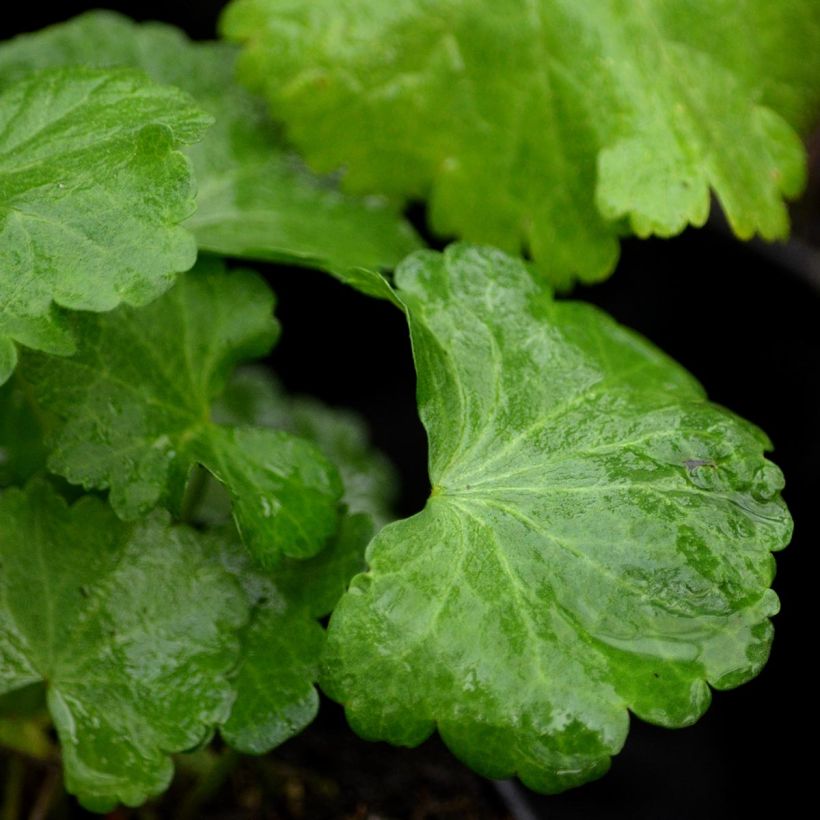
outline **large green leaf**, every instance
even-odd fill
[[[172,773],[171,753],[187,750],[205,741],[218,723],[228,718],[235,692],[228,678],[239,652],[237,633],[247,619],[247,602],[237,582],[212,557],[199,536],[189,529],[169,526],[165,513],[136,524],[124,524],[101,501],[86,497],[70,508],[44,483],[35,483],[25,491],[7,490],[0,499],[0,694],[41,682],[46,683],[49,708],[61,743],[67,788],[92,809],[103,811],[120,802],[135,805],[168,786]]]
[[[112,12],[92,12],[32,35],[21,36],[0,46],[0,84],[34,67],[80,64],[136,66],[157,80],[178,86],[189,92],[216,120],[205,141],[190,150],[198,182],[197,211],[185,225],[196,234],[200,248],[220,254],[309,265],[327,269],[357,287],[380,291],[378,276],[360,268],[391,268],[419,244],[412,230],[389,203],[379,198],[364,199],[342,194],[333,180],[319,178],[307,171],[283,141],[279,128],[270,121],[262,104],[233,81],[236,50],[226,43],[193,43],[175,28],[158,24],[137,25]]]
[[[421,251],[397,270],[399,293],[407,308],[418,375],[418,401],[430,444],[431,497],[422,513],[384,528],[368,548],[369,572],[356,577],[331,618],[323,687],[344,705],[354,729],[368,738],[414,746],[436,726],[454,752],[486,776],[504,777],[516,772],[531,788],[559,791],[601,774],[627,737],[628,711],[666,727],[690,724],[708,707],[711,686],[730,688],[758,673],[768,654],[777,599],[769,587],[775,568],[771,555],[789,539],[792,523],[779,494],[784,478],[762,455],[770,443],[759,429],[707,401],[701,388],[684,370],[639,337],[587,304],[554,301],[518,261],[492,250],[453,245],[444,255]]]
[[[51,434],[50,469],[87,488],[110,489],[110,503],[121,517],[132,520],[162,502],[178,510],[190,470],[197,463],[206,467],[230,491],[235,519],[244,541],[260,560],[272,560],[281,555],[304,557],[316,554],[335,530],[342,487],[336,470],[312,443],[283,431],[218,425],[210,417],[211,402],[222,391],[235,363],[265,354],[278,337],[278,324],[272,316],[273,296],[262,280],[248,271],[226,272],[218,261],[205,258],[166,295],[140,310],[124,307],[110,314],[74,316],[72,325],[79,351],[70,359],[29,353],[20,367],[40,405],[59,419]]]
[[[588,282],[605,276],[615,267],[619,235],[627,225],[638,235],[670,235],[705,222],[714,190],[738,236],[784,237],[789,225],[782,197],[796,196],[804,183],[805,152],[789,121],[801,127],[820,109],[820,5],[814,0],[660,0],[579,2],[575,0],[331,0],[234,0],[223,19],[223,33],[247,45],[239,66],[241,79],[264,92],[311,164],[322,172],[343,168],[348,189],[430,200],[430,223],[437,232],[514,250],[527,249],[550,280],[565,286],[575,275]]]
[[[370,444],[368,432],[363,420],[353,412],[328,407],[314,398],[289,396],[268,372],[260,368],[244,368],[236,373],[223,394],[214,406],[214,419],[222,423],[259,426],[285,430],[315,442],[324,454],[338,468],[344,487],[343,502],[349,511],[367,513],[379,528],[394,518],[392,508],[397,491],[397,478],[390,462]],[[2,415],[0,415],[0,444],[2,440]]]
[[[192,235],[179,225],[194,209],[194,185],[188,161],[177,149],[198,140],[211,120],[183,92],[151,83],[140,73],[128,69],[98,70],[78,67],[37,72],[0,90],[0,383],[7,378],[17,361],[13,341],[57,354],[71,353],[74,343],[56,307],[106,312],[123,302],[137,306],[153,299],[172,285],[175,273],[189,269],[195,261],[196,247]]]

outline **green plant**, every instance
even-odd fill
[[[217,733],[236,751],[259,755],[303,729],[317,713],[317,685],[346,707],[351,726],[364,737],[415,746],[436,728],[457,756],[488,777],[516,775],[537,791],[556,792],[601,775],[626,738],[628,711],[663,726],[688,726],[708,708],[711,688],[735,687],[760,671],[772,640],[774,551],[788,543],[792,526],[765,433],[707,399],[697,381],[652,345],[590,306],[553,297],[553,289],[610,274],[622,234],[669,235],[706,220],[713,190],[739,236],[784,237],[789,225],[782,197],[800,193],[806,170],[800,135],[820,107],[820,8],[812,0],[692,2],[598,3],[356,0],[350,3],[235,0],[223,20],[227,37],[245,41],[237,76],[265,96],[275,112],[233,80],[238,50],[228,43],[193,43],[171,28],[98,12],[0,45],[0,381],[0,693],[0,742],[37,756],[48,743],[38,706],[44,698],[59,738],[67,788],[92,810],[139,804],[169,785],[174,755],[203,746]],[[390,524],[391,472],[354,419],[285,395],[264,370],[239,367],[265,355],[279,338],[273,295],[257,273],[226,267],[220,256],[317,267],[406,314],[418,378],[419,413],[429,436],[431,495],[422,513]],[[425,249],[400,211],[407,198],[427,198],[432,230],[465,239],[440,253]],[[332,612],[327,638],[319,619]]]

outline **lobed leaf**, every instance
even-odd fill
[[[17,363],[14,342],[60,355],[71,353],[75,345],[59,307],[77,310],[108,311],[122,303],[142,306],[171,286],[175,274],[192,267],[197,252],[192,235],[179,225],[194,210],[194,185],[188,162],[178,149],[199,139],[211,120],[185,93],[149,82],[142,74],[129,69],[105,70],[76,67],[39,71],[0,89],[0,384],[7,379]]]
[[[772,556],[791,536],[791,520],[779,493],[784,483],[779,469],[762,457],[770,442],[760,430],[707,400],[694,378],[652,346],[587,304],[555,301],[520,262],[493,250],[458,245],[440,254],[419,252],[402,264],[396,275],[399,296],[406,306],[418,376],[418,405],[430,442],[431,497],[421,513],[383,528],[368,548],[369,572],[356,577],[331,618],[322,684],[329,695],[345,705],[350,723],[365,738],[416,746],[437,727],[446,743],[462,759],[489,778],[518,774],[530,788],[553,793],[600,775],[626,739],[629,712],[663,726],[687,726],[707,709],[711,689],[736,686],[759,672],[768,654],[778,600],[769,587],[775,570]]]
[[[324,630],[316,619],[327,614],[345,590],[351,577],[364,568],[363,553],[372,532],[372,524],[366,515],[345,516],[336,536],[327,548],[314,558],[301,561],[285,561],[277,567],[275,574],[264,573],[250,561],[247,553],[229,542],[222,551],[222,563],[241,582],[252,608],[252,618],[242,634],[242,654],[233,684],[237,697],[229,718],[220,727],[221,735],[230,746],[246,754],[263,754],[299,732],[314,719],[320,703],[314,683],[318,680],[320,655],[324,645]]]
[[[370,444],[367,430],[363,420],[353,412],[328,407],[317,400],[307,397],[294,397],[287,394],[270,375],[261,369],[245,368],[237,372],[214,407],[214,418],[221,423],[236,425],[250,425],[284,430],[314,442],[339,471],[344,487],[343,503],[350,512],[368,514],[379,528],[394,518],[392,508],[397,492],[397,477],[391,463]]]
[[[235,364],[265,354],[278,337],[279,327],[272,315],[273,296],[261,279],[247,271],[226,272],[221,262],[205,258],[164,297],[139,310],[124,307],[110,314],[77,316],[71,319],[79,350],[69,359],[28,353],[21,369],[38,403],[57,418],[50,432],[49,469],[88,489],[110,489],[110,502],[119,516],[131,521],[162,503],[178,511],[191,469],[200,463],[227,487],[233,501],[234,518],[247,546],[261,561],[272,561],[282,555],[307,557],[318,552],[335,530],[342,487],[335,469],[310,442],[280,431],[221,426],[211,421],[211,404],[224,387]]]
[[[197,211],[185,222],[202,250],[225,255],[320,267],[368,293],[385,296],[384,286],[375,270],[391,267],[420,244],[416,235],[388,201],[378,197],[360,198],[341,193],[333,179],[313,176],[284,142],[279,127],[270,121],[263,104],[233,81],[236,48],[224,43],[193,43],[174,27],[155,23],[138,25],[113,12],[94,11],[34,34],[21,36],[0,46],[0,77],[15,77],[35,67],[62,65],[125,65],[140,68],[157,80],[184,88],[216,120],[205,141],[188,150],[198,181]]]
[[[136,524],[123,523],[99,500],[86,497],[70,507],[44,482],[35,482],[25,490],[6,490],[0,500],[0,694],[42,682],[46,685],[48,706],[61,744],[67,789],[93,810],[106,811],[119,802],[135,806],[166,788],[172,776],[171,753],[187,750],[206,741],[216,724],[228,718],[234,695],[228,676],[238,655],[237,631],[247,620],[247,603],[235,579],[211,558],[200,536],[187,528],[170,526],[164,512]]]
[[[342,168],[347,190],[429,200],[429,220],[436,233],[530,253],[542,273],[558,286],[604,278],[615,268],[619,237],[626,228],[640,236],[669,236],[706,221],[714,191],[737,235],[776,239],[788,234],[788,215],[782,199],[797,196],[805,181],[805,152],[793,126],[806,127],[820,110],[820,6],[813,0],[717,0],[576,3],[572,0],[371,0],[296,2],[289,0],[233,0],[221,22],[225,35],[246,45],[239,66],[241,80],[264,93],[313,168],[325,172]]]
[[[314,686],[325,633],[316,619],[330,611],[353,574],[363,568],[363,551],[373,529],[366,515],[347,516],[329,548],[312,560],[283,562],[274,576],[260,569],[229,533],[200,535],[187,528],[170,526],[164,512],[134,524],[121,522],[99,500],[86,497],[70,507],[43,481],[0,495],[0,741],[39,757],[53,754],[38,713],[42,687],[61,743],[67,787],[91,810],[106,811],[119,802],[135,806],[166,788],[173,772],[170,755],[200,745],[217,726],[228,744],[245,753],[264,753],[304,728],[314,718],[319,700]],[[39,567],[36,579],[31,577],[31,560]]]

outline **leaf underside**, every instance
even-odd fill
[[[553,793],[600,775],[625,741],[629,711],[664,726],[685,726],[700,717],[710,701],[710,687],[731,688],[757,673],[767,658],[778,601],[769,587],[775,568],[770,552],[787,544],[792,524],[779,494],[783,475],[762,454],[770,443],[758,429],[705,399],[702,389],[685,371],[646,342],[587,304],[554,301],[519,262],[493,250],[454,245],[443,255],[420,251],[397,270],[398,294],[407,307],[418,377],[418,405],[430,442],[431,497],[422,513],[383,528],[368,548],[369,572],[356,577],[331,618],[322,686],[345,706],[350,722],[363,737],[417,745],[436,727],[456,754],[487,777],[518,775],[534,789]]]
[[[398,215],[396,207],[379,197],[363,198],[342,194],[334,180],[312,175],[284,142],[278,126],[271,122],[264,105],[232,80],[237,50],[227,43],[192,43],[178,29],[157,23],[137,24],[112,12],[94,11],[34,34],[22,36],[0,45],[0,83],[35,68],[59,65],[125,65],[139,68],[156,80],[183,88],[216,120],[206,139],[188,150],[198,181],[197,211],[185,222],[201,249],[218,254],[317,267],[329,271],[356,288],[383,296],[384,290],[376,270],[392,268],[420,244],[411,227]]]
[[[20,367],[39,404],[57,418],[50,432],[49,469],[88,489],[110,489],[109,501],[120,517],[133,520],[161,503],[178,512],[191,468],[200,463],[225,485],[232,498],[234,518],[247,546],[261,562],[274,562],[281,554],[304,558],[317,553],[336,529],[342,486],[336,471],[314,444],[283,431],[215,424],[211,419],[211,402],[221,393],[236,363],[266,354],[278,336],[278,324],[272,315],[273,296],[259,276],[245,270],[227,272],[219,261],[205,257],[162,298],[139,310],[124,307],[109,314],[76,316],[71,319],[79,350],[70,359],[28,352]]]
[[[192,235],[179,225],[194,210],[194,185],[189,163],[178,149],[199,139],[211,120],[184,92],[152,83],[142,74],[129,69],[101,70],[76,67],[39,71],[0,89],[0,383],[9,376],[17,360],[12,341],[60,355],[73,352],[73,341],[60,309],[107,311],[122,303],[144,305],[172,285],[175,274],[193,266],[197,250]]]
[[[669,236],[706,221],[713,190],[739,237],[782,238],[789,230],[783,198],[798,195],[804,183],[806,157],[795,127],[805,127],[817,113],[820,95],[820,6],[813,0],[753,1],[715,0],[578,3],[573,0],[365,0],[294,3],[289,0],[234,0],[223,17],[222,32],[246,46],[239,64],[241,80],[263,92],[312,166],[323,172],[344,168],[348,190],[428,199],[430,224],[439,234],[530,253],[542,273],[558,286],[601,279],[614,270],[620,236],[627,228],[640,236]]]

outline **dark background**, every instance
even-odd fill
[[[813,748],[817,687],[812,667],[817,653],[813,552],[819,539],[817,482],[820,448],[816,428],[820,413],[820,276],[815,286],[794,271],[780,250],[741,245],[713,227],[668,241],[625,241],[618,271],[606,284],[577,291],[573,296],[595,302],[663,348],[699,378],[713,399],[763,427],[775,443],[774,459],[783,469],[789,483],[785,494],[796,521],[794,542],[779,558],[775,587],[783,602],[770,663],[757,679],[729,693],[715,693],[712,708],[696,726],[673,732],[635,721],[627,744],[605,779],[556,797],[527,796],[534,817],[561,820],[608,818],[652,819],[738,818],[769,805],[812,798],[817,753]],[[375,442],[393,459],[402,477],[401,514],[416,512],[428,494],[425,436],[415,414],[413,366],[403,317],[393,307],[361,296],[320,272],[259,266],[278,293],[284,336],[270,361],[283,381],[295,392],[313,393],[331,404],[355,407],[369,420]],[[372,766],[377,779],[389,779],[384,767],[400,767],[423,778],[432,761],[442,768],[436,788],[456,807],[465,781],[434,740],[418,750],[390,752],[372,744],[373,754],[362,750],[343,728],[338,706],[325,702],[322,719],[307,732],[311,737],[286,744],[281,755],[317,761],[315,765]],[[138,19],[159,19],[179,25],[196,38],[212,37],[221,2],[119,2],[108,6]],[[13,21],[4,13],[0,25],[2,39],[61,20],[94,6],[79,2],[61,2],[57,11],[43,3],[15,4]],[[474,816],[473,809],[419,815],[415,786],[404,784],[383,809],[383,816]],[[375,803],[359,771],[347,787],[356,806]],[[488,816],[505,816],[492,790],[479,783]],[[820,213],[803,205],[802,223],[820,225]],[[417,207],[412,216],[421,225],[424,213]]]

